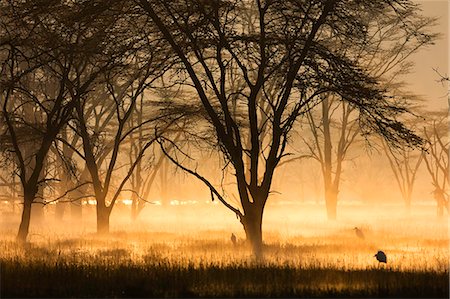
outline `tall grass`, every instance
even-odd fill
[[[340,297],[448,297],[448,255],[447,244],[441,240],[423,240],[388,237],[393,246],[388,251],[388,265],[380,264],[372,257],[377,248],[372,242],[356,239],[349,230],[327,238],[299,237],[282,241],[275,234],[269,237],[264,249],[265,257],[263,261],[255,262],[248,245],[241,241],[236,247],[225,237],[225,231],[207,232],[192,236],[176,234],[116,232],[108,238],[100,238],[93,234],[87,234],[78,238],[56,239],[44,236],[38,241],[19,248],[13,241],[0,241],[1,263],[1,297],[10,297]]]
[[[2,297],[179,297],[306,297],[341,296],[350,297],[354,296],[397,297],[448,297],[448,273],[426,272],[402,272],[393,270],[377,269],[356,270],[348,271],[330,268],[301,268],[271,264],[258,265],[242,263],[223,266],[214,264],[203,264],[196,266],[189,264],[176,264],[161,260],[153,263],[136,263],[130,260],[117,263],[106,262],[77,264],[60,261],[56,263],[48,263],[41,261],[29,264],[23,264],[13,260],[2,260]]]
[[[331,223],[317,217],[323,213],[322,209],[295,217],[291,209],[272,207],[265,218],[264,242],[264,260],[256,262],[248,245],[243,240],[245,235],[233,215],[216,213],[211,218],[212,211],[185,210],[181,208],[164,216],[163,211],[150,210],[140,221],[132,223],[119,217],[113,217],[112,233],[107,237],[99,237],[94,232],[95,222],[67,224],[48,223],[41,227],[33,226],[28,245],[19,247],[14,241],[15,226],[10,223],[1,227],[0,250],[0,297],[126,297],[336,297],[434,297],[449,298],[449,239],[447,222],[434,220],[432,210],[419,217],[394,217],[398,211],[363,214],[361,209],[352,207],[342,213],[342,220]],[[383,250],[388,258],[388,264],[379,264],[373,256],[378,250]],[[366,236],[364,240],[358,239],[353,230],[354,225],[360,227]],[[235,247],[229,239],[232,231],[238,236],[238,243]],[[95,218],[84,217],[88,222]]]

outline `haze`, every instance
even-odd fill
[[[282,1],[267,2],[267,11],[260,1],[209,3],[193,0],[168,3],[158,0],[121,1],[84,3],[56,1],[55,10],[44,13],[39,5],[0,3],[0,75],[1,131],[0,212],[2,283],[5,296],[134,297],[232,297],[423,296],[448,297],[449,150],[448,118],[449,104],[449,1],[412,1],[421,5],[422,11],[388,0],[389,5],[368,1],[349,1],[350,11],[334,6],[341,1],[321,1],[308,5],[300,1],[292,7]],[[361,16],[351,13],[351,9],[362,9]],[[69,287],[63,279],[74,281]]]

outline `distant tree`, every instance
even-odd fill
[[[417,174],[420,166],[423,160],[423,156],[420,149],[410,147],[406,145],[401,145],[396,147],[392,147],[383,140],[381,140],[384,152],[389,162],[390,167],[394,175],[398,187],[401,193],[408,214],[410,213],[411,209],[412,196]]]
[[[55,220],[62,220],[67,207],[71,206],[71,214],[72,220],[81,220],[81,204],[80,199],[76,198],[75,194],[86,185],[77,183],[77,177],[80,177],[78,166],[74,158],[75,153],[72,149],[79,141],[78,135],[71,134],[68,124],[67,124],[61,128],[60,133],[50,150],[52,154],[53,173],[52,176],[56,180],[49,185],[52,187],[52,194],[54,198],[49,198],[46,200],[55,204]],[[64,139],[64,143],[60,141]]]
[[[310,156],[320,163],[321,167],[321,174],[323,178],[323,185],[327,217],[330,220],[336,220],[337,214],[338,195],[343,171],[343,163],[347,156],[348,151],[360,132],[358,124],[357,111],[350,105],[344,102],[341,102],[332,96],[326,96],[319,106],[321,110],[321,114],[316,116],[313,110],[307,111],[307,118],[313,138],[305,140]],[[336,120],[335,114],[338,114],[339,120]]]
[[[424,132],[426,143],[426,147],[427,151],[423,153],[424,160],[434,188],[433,195],[437,204],[437,217],[443,217],[445,209],[449,215],[450,213],[448,187],[450,183],[449,178],[449,158],[450,142],[448,134],[448,118],[447,113],[439,113],[436,118],[431,120],[428,126],[424,127]]]
[[[132,202],[131,207],[131,219],[135,221],[140,213],[149,202],[148,199],[151,191],[154,191],[158,177],[160,175],[160,190],[166,189],[169,181],[167,168],[168,159],[160,149],[158,144],[152,147],[152,153],[146,160],[140,159],[137,164],[135,170],[131,175],[129,182]],[[129,128],[137,127],[130,135],[129,149],[129,164],[137,158],[143,147],[148,142],[146,134],[147,129],[143,124],[155,113],[154,109],[155,103],[145,100],[142,94],[136,104],[136,111],[130,117]],[[172,97],[181,96],[169,89],[165,88],[164,80],[160,80],[162,87],[155,90],[153,96],[159,99],[158,101],[163,103]],[[182,127],[175,129],[174,142],[178,142],[181,136]],[[164,115],[171,115],[171,112],[165,111]],[[172,147],[171,145],[166,150],[171,151]]]
[[[141,159],[137,165],[135,170],[132,174],[130,179],[131,201],[132,199],[131,210],[131,219],[136,220],[140,213],[149,202],[148,199],[151,191],[154,191],[155,187],[155,181],[157,180],[157,176],[160,175],[161,183],[161,193],[164,194],[162,189],[165,187],[167,190],[167,185],[169,181],[167,174],[167,158],[159,148],[158,144],[157,147],[153,148],[153,152],[151,158],[151,160],[146,163]],[[146,140],[144,137],[143,130],[139,129],[137,130],[138,138],[131,137],[133,141],[130,143],[131,149],[129,154],[130,163],[136,159],[136,157],[142,149],[145,144]],[[179,142],[179,138],[175,137],[173,141],[175,143]],[[170,146],[166,149],[170,152],[173,146]],[[165,198],[160,198],[163,203]],[[178,136],[182,136],[179,133]]]
[[[57,146],[56,140],[63,141],[60,134],[63,127],[76,123],[74,119],[78,106],[96,87],[102,75],[110,73],[124,61],[126,52],[122,49],[111,33],[113,28],[118,28],[116,16],[111,13],[104,13],[109,6],[101,2],[40,1],[38,6],[31,2],[2,2],[2,29],[5,33],[1,42],[3,52],[8,53],[2,65],[2,72],[7,80],[2,82],[2,94],[3,120],[7,125],[8,131],[4,134],[11,144],[12,150],[18,161],[20,179],[23,187],[24,197],[24,209],[18,236],[18,241],[25,241],[28,233],[31,205],[36,200],[37,188],[50,179],[42,176],[44,164],[52,145]],[[34,141],[34,152],[26,158],[21,147],[24,137],[27,142]],[[33,114],[23,112],[27,106]],[[33,171],[26,171],[29,164]],[[52,7],[51,12],[47,11],[47,7]]]
[[[16,210],[16,202],[18,199],[18,194],[20,194],[20,183],[17,182],[15,173],[14,169],[15,163],[9,160],[8,162],[9,158],[5,158],[1,163],[2,173],[0,176],[0,186],[1,194],[0,199],[7,202],[11,207],[11,212],[14,214]]]
[[[150,191],[163,159],[162,155],[155,161],[148,161],[145,166],[143,159],[140,159],[137,164],[134,171],[132,173],[129,181],[132,193],[131,198],[132,202],[131,207],[131,220],[136,220],[139,214],[144,208]],[[134,132],[130,134],[130,140],[129,163],[133,163],[141,151],[146,142],[144,135],[144,129],[141,125],[144,120],[144,105],[143,96],[141,96],[138,104],[136,104],[136,112],[131,116],[130,123],[130,127],[139,126]],[[154,158],[155,154],[150,157]]]
[[[140,30],[134,27],[128,30],[124,28],[126,21],[132,21],[132,17],[126,13],[127,6],[118,2],[118,6],[111,10],[112,14],[107,16],[114,19],[115,29],[109,38],[111,42],[108,46],[108,50],[112,52],[112,57],[118,57],[116,62],[118,67],[103,73],[95,91],[83,98],[78,100],[75,105],[76,119],[74,130],[82,139],[82,150],[76,153],[84,160],[91,179],[96,206],[97,224],[97,232],[103,234],[109,232],[111,212],[121,193],[136,169],[140,170],[139,166],[145,153],[155,141],[155,131],[157,127],[160,133],[166,129],[171,122],[170,115],[161,113],[155,105],[149,105],[148,117],[132,125],[132,115],[141,110],[136,110],[138,101],[144,93],[171,65],[169,58],[166,52],[162,50],[157,39],[152,39],[151,33],[143,29],[147,35],[141,39]],[[144,143],[137,146],[131,145],[133,155],[123,151],[125,144],[136,141],[132,134],[144,131],[146,135],[140,136],[139,141]],[[133,38],[127,38],[131,34]],[[127,158],[131,158],[128,164]],[[88,109],[91,113],[86,113]]]
[[[217,145],[235,177],[241,206],[235,206],[206,178],[181,161],[169,155],[170,159],[185,171],[202,180],[211,191],[212,197],[216,198],[234,213],[242,224],[256,256],[261,258],[262,248],[262,221],[264,209],[271,190],[272,179],[278,164],[286,155],[286,150],[291,130],[297,118],[321,100],[324,94],[333,93],[360,110],[359,123],[365,133],[377,131],[393,143],[406,141],[412,144],[421,143],[420,139],[395,119],[398,114],[405,112],[404,108],[391,103],[377,85],[377,80],[369,76],[353,58],[353,48],[367,41],[369,33],[366,15],[370,14],[379,20],[386,18],[399,21],[399,26],[408,26],[412,13],[417,13],[417,7],[408,1],[300,1],[296,0],[272,1],[178,1],[138,0],[142,10],[151,20],[148,25],[157,27],[161,36],[176,55],[189,80],[176,76],[191,90],[195,90],[204,112],[205,120],[214,133]],[[267,134],[262,134],[259,125],[263,118]],[[266,93],[275,82],[277,87],[269,97]],[[235,86],[233,82],[243,82],[241,86]],[[260,105],[259,98],[267,105]]]
[[[432,44],[437,35],[429,32],[431,27],[435,23],[435,19],[416,15],[411,16],[408,27],[400,27],[401,20],[387,16],[383,19],[379,19],[376,15],[368,15],[369,28],[369,36],[366,43],[355,49],[354,58],[372,77],[377,78],[382,86],[392,94],[399,92],[405,85],[401,80],[402,76],[408,73],[413,65],[409,58],[419,50]],[[357,109],[353,106],[340,99],[334,94],[324,95],[324,99],[318,106],[307,113],[307,121],[312,133],[312,138],[305,140],[310,156],[320,163],[322,172],[325,200],[328,219],[335,220],[337,216],[338,195],[344,168],[343,164],[347,157],[349,151],[360,133],[358,122]],[[414,98],[412,95],[403,95],[404,98],[408,97],[408,101],[413,102]],[[346,47],[341,51],[349,51]],[[394,100],[398,101],[397,95]]]

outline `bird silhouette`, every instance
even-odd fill
[[[365,237],[362,231],[362,230],[357,227],[354,227],[353,230],[354,230],[357,237],[361,239],[365,239]]]
[[[374,258],[375,256],[377,260],[381,263],[387,263],[387,259],[386,254],[382,251],[378,251],[377,254],[374,255]]]
[[[234,246],[235,245],[237,244],[237,239],[235,235],[234,234],[233,232],[231,235],[231,238],[230,238]]]

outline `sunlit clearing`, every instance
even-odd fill
[[[132,199],[122,199],[122,203],[125,205],[130,206],[128,205],[132,205],[133,201]]]

